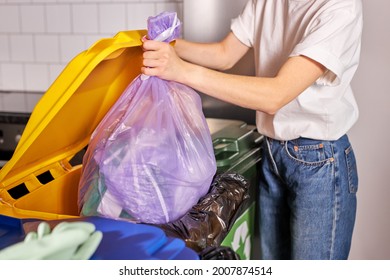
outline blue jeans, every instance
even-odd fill
[[[356,213],[356,194],[358,186],[358,180],[355,156],[347,136],[345,135],[336,141],[323,141],[301,138],[289,141],[280,141],[267,138],[263,144],[263,154],[260,184],[260,232],[261,254],[262,259],[347,259],[349,254]]]

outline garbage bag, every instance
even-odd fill
[[[246,178],[241,175],[234,173],[224,173],[222,174],[217,174],[212,182],[210,192],[201,198],[199,202],[195,205],[182,217],[176,221],[169,223],[158,225],[169,236],[183,239],[188,247],[199,253],[209,248],[215,248],[219,247],[233,225],[240,212],[249,200],[249,183]]]
[[[232,248],[224,246],[220,246],[218,247],[209,247],[205,249],[199,253],[199,256],[201,260],[238,260],[242,259],[240,257]]]
[[[126,89],[95,130],[83,159],[83,168],[79,188],[78,204],[81,216],[92,216],[97,215],[113,218],[124,218],[136,222],[154,224],[166,223],[176,220],[182,216],[207,193],[216,171],[216,164],[210,132],[203,113],[200,96],[192,89],[182,84],[157,78],[139,75]],[[157,36],[160,41],[172,41],[179,33],[180,24],[175,13],[166,12],[148,19],[148,38],[153,39]]]

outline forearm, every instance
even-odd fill
[[[183,40],[177,40],[175,46],[175,51],[179,57],[186,61],[209,68],[219,70],[225,70],[229,69],[235,65],[239,59],[241,59],[250,48],[246,46],[239,41],[231,31],[222,41],[214,43],[200,43],[190,42]]]
[[[234,75],[223,73],[188,63],[183,66],[183,70],[177,77],[177,81],[185,84],[199,91],[214,97],[239,106],[264,112],[270,114],[274,114],[281,108],[293,100],[320,77],[324,73],[325,69],[323,66],[305,57],[295,57],[289,59],[283,66],[277,75],[269,78]]]
[[[183,40],[177,40],[175,44],[175,50],[178,55],[184,60],[189,62],[209,68],[219,70],[225,70],[231,67],[222,54],[223,54],[223,49],[221,44],[217,43],[196,43]]]
[[[284,96],[281,90],[278,90],[279,87],[277,78],[265,78],[227,74],[191,64],[186,66],[187,70],[183,75],[180,75],[177,81],[187,85],[201,92],[221,100],[246,108],[273,114],[281,107],[281,104],[285,104]]]

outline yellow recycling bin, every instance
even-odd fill
[[[69,63],[36,105],[26,126],[13,156],[0,171],[0,214],[20,218],[58,219],[74,217],[78,216],[77,198],[79,181],[81,172],[81,165],[72,166],[70,160],[88,144],[92,133],[101,120],[125,89],[140,72],[142,64],[142,45],[141,38],[146,34],[146,30],[119,32],[115,37],[100,40],[87,50],[79,54]]]

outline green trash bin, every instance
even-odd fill
[[[214,151],[217,164],[217,172],[235,172],[245,177],[250,182],[250,197],[249,201],[242,209],[221,245],[230,247],[239,255],[241,259],[259,259],[259,254],[257,213],[258,205],[259,166],[261,158],[261,144],[263,140],[263,136],[257,132],[256,127],[237,120],[207,119],[213,141]]]

